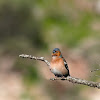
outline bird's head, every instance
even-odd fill
[[[62,57],[61,52],[59,48],[55,48],[52,53],[53,58],[55,56],[60,56],[61,58],[61,55]]]

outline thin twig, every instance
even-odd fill
[[[99,77],[100,79],[100,75],[94,75],[95,77]]]
[[[89,72],[99,71],[100,69],[95,69]]]
[[[100,89],[100,82],[95,82],[89,81],[82,79],[76,78],[69,76],[65,78],[55,78],[49,79],[53,81],[56,80],[68,80],[68,81],[73,83],[80,84],[88,86],[93,87]],[[22,55],[19,55],[19,57],[26,58],[34,59],[35,60],[39,60],[45,62],[49,67],[50,69],[50,62],[45,59],[43,58],[45,57],[37,57],[29,55],[24,54],[20,54]]]
[[[21,54],[20,56],[19,54],[19,57],[26,58],[30,58],[31,59],[43,61],[49,66],[50,66],[50,62],[49,62],[45,59],[43,58],[45,57],[37,57],[30,55],[25,54]]]

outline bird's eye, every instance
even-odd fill
[[[54,49],[53,53],[57,52],[55,51]]]

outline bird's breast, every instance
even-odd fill
[[[55,61],[51,61],[51,63],[50,68],[52,73],[59,75],[63,75],[67,73],[67,71],[65,67],[64,62],[62,59],[59,59]]]
[[[55,74],[56,75],[62,75],[61,71],[59,71],[56,67],[52,67],[54,68],[51,68],[51,72]]]

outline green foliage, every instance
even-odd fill
[[[21,61],[17,61],[14,68],[12,69],[21,73],[22,73],[23,78],[24,80],[24,84],[29,86],[33,84],[34,83],[39,81],[39,76],[37,70],[36,65],[32,63],[30,65],[30,62],[23,60],[24,61],[19,62]]]
[[[8,42],[12,40],[11,38],[13,38],[14,41],[14,38],[16,43],[18,38],[22,38],[24,37],[26,38],[24,39],[28,38],[30,45],[31,43],[33,47],[38,48],[44,48],[46,47],[47,49],[47,46],[43,39],[42,35],[41,34],[41,28],[40,23],[36,22],[36,20],[35,20],[33,15],[32,14],[31,10],[28,4],[24,4],[24,5],[20,7],[18,5],[15,9],[9,2],[8,4],[6,3],[5,2],[1,8],[0,13],[1,17],[0,15],[0,23],[1,21],[0,26],[1,26],[0,28],[0,32],[1,38],[0,36],[1,43],[4,43],[6,41]],[[22,41],[21,41],[19,42],[24,42]],[[23,40],[25,41],[27,40],[25,40]]]
[[[33,100],[33,96],[32,96],[27,92],[24,93],[20,96],[21,100]]]
[[[26,85],[29,84],[29,85],[34,82],[39,80],[39,78],[36,68],[33,66],[26,66],[29,67],[25,69],[28,71],[25,72],[24,77],[24,81]]]
[[[8,42],[12,40],[11,38],[15,39],[16,43],[17,41],[16,37],[21,39],[22,38],[24,37],[25,38],[24,42],[28,40],[28,44],[31,44],[32,48],[37,48],[37,50],[40,49],[44,48],[44,49],[48,48],[49,45],[56,42],[58,43],[62,43],[68,47],[73,47],[81,43],[82,40],[87,37],[90,36],[93,30],[91,28],[90,24],[92,21],[93,20],[97,18],[99,16],[93,16],[93,14],[88,12],[81,12],[81,14],[78,10],[76,13],[78,13],[77,16],[79,18],[73,18],[75,17],[74,12],[75,10],[73,5],[70,5],[71,4],[73,4],[71,0],[71,3],[69,1],[69,6],[73,6],[72,11],[73,12],[69,12],[67,9],[66,12],[65,12],[60,9],[59,4],[56,0],[55,1],[51,1],[49,0],[47,3],[45,0],[41,1],[40,0],[36,1],[35,0],[32,2],[31,0],[27,1],[22,1],[24,0],[18,1],[15,0],[11,3],[10,1],[6,3],[6,2],[2,4],[0,12],[0,27],[0,32],[1,38],[0,36],[1,43],[4,43],[6,41]],[[20,43],[24,41],[22,40]],[[55,7],[52,6],[55,5]]]

